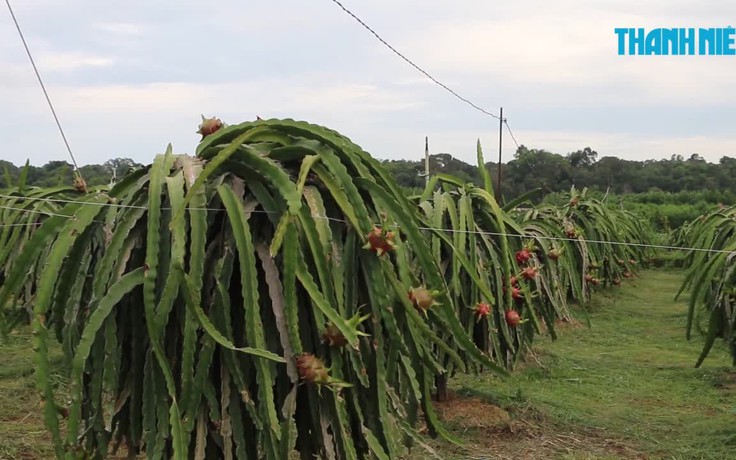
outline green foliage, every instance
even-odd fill
[[[623,202],[628,209],[643,214],[659,231],[669,231],[721,204],[736,204],[736,189],[731,178],[736,176],[736,158],[724,157],[716,164],[706,162],[696,154],[687,159],[679,156],[661,160],[633,161],[610,157],[599,158],[598,153],[589,147],[563,155],[553,153],[543,149],[530,149],[521,145],[513,159],[502,165],[501,197],[496,200],[503,202],[536,189],[543,191],[532,200],[537,204],[545,195],[568,191],[573,186],[580,189],[587,188],[594,198],[608,197],[608,202]],[[381,160],[381,164],[409,194],[419,194],[426,185],[424,160]],[[465,183],[482,184],[481,170],[446,153],[430,155],[430,173],[449,175]],[[82,166],[81,171],[89,186],[106,185],[122,177],[129,171],[143,166],[125,158],[116,158],[99,165]],[[57,160],[40,167],[29,166],[28,185],[46,187],[72,184],[71,165]],[[4,173],[0,181],[0,189],[18,180],[21,169],[6,161],[1,161]],[[484,169],[495,179],[499,170],[497,163],[487,162]]]
[[[516,302],[512,300],[511,292],[504,296],[504,278],[511,270],[514,254],[508,238],[496,236],[503,233],[520,234],[520,230],[512,219],[500,209],[493,196],[488,191],[469,184],[462,186],[449,177],[437,181],[442,188],[435,191],[430,184],[418,206],[424,211],[427,228],[440,229],[428,236],[433,258],[441,265],[455,312],[467,335],[474,337],[476,345],[494,359],[499,367],[511,367],[519,357],[524,346],[525,339],[539,324],[528,323],[519,331],[507,325],[504,316],[505,309],[513,309]],[[488,304],[491,310],[488,315],[478,315],[476,308],[479,304]],[[451,360],[452,353],[447,351],[443,365],[448,371],[453,368]],[[443,335],[447,341],[454,331],[444,331]],[[527,314],[526,309],[522,308],[521,314]]]
[[[145,451],[149,458],[283,458],[296,451],[304,458],[397,458],[419,441],[420,413],[430,433],[453,439],[438,420],[430,400],[435,386],[439,396],[449,374],[486,369],[503,376],[526,354],[536,335],[555,335],[556,320],[570,320],[569,301],[587,302],[592,292],[633,274],[634,264],[646,261],[647,250],[617,243],[647,243],[653,234],[639,216],[574,188],[535,207],[535,193],[523,194],[505,205],[495,194],[491,171],[477,146],[478,167],[469,167],[445,154],[432,156],[434,174],[427,184],[417,169],[402,179],[403,162],[379,162],[342,135],[326,128],[291,120],[261,120],[229,126],[203,138],[194,157],[166,152],[141,169],[125,160],[105,164],[114,180],[128,174],[109,190],[100,188],[84,195],[70,188],[42,189],[25,186],[35,172],[29,165],[19,173],[17,196],[8,196],[4,223],[29,225],[26,232],[3,232],[0,262],[5,277],[0,292],[0,318],[8,322],[19,312],[31,312],[38,386],[57,456],[104,456],[124,441],[132,452]],[[544,151],[520,151],[514,167],[557,171],[552,179],[539,176],[533,185],[549,190],[594,167],[597,153],[587,148],[564,159]],[[70,408],[60,408],[49,382],[49,332],[61,343],[70,376]],[[47,167],[64,184],[64,162]],[[69,420],[61,424],[58,413],[67,411]]]
[[[692,358],[702,345],[701,339],[683,344],[682,331],[687,312],[685,302],[672,302],[672,294],[684,277],[679,272],[647,271],[628,287],[595,295],[590,314],[594,329],[566,324],[557,342],[541,339],[536,344],[538,363],[530,362],[501,384],[493,375],[456,375],[449,386],[455,391],[455,400],[440,407],[448,429],[463,441],[463,446],[427,439],[443,459],[498,458],[611,458],[612,447],[616,452],[615,458],[691,458],[721,460],[729,457],[734,434],[732,403],[735,392],[728,353],[719,346],[700,369],[692,369]],[[37,410],[38,398],[33,386],[33,353],[30,330],[22,327],[0,346],[3,361],[0,365],[0,459],[54,459],[54,452]],[[50,374],[60,398],[68,395],[68,381],[62,368],[60,347],[53,347]],[[418,449],[409,459],[424,460],[429,456]],[[562,442],[540,442],[540,439],[566,439]],[[526,429],[519,430],[520,426],[533,428],[533,435]],[[116,458],[126,458],[120,451]]]
[[[598,158],[598,153],[588,147],[565,155],[556,154],[543,149],[530,149],[521,145],[513,159],[502,165],[501,197],[497,198],[500,203],[535,189],[543,190],[541,196],[568,191],[573,185],[579,189],[587,188],[593,197],[600,199],[605,195],[609,202],[621,201],[631,210],[641,212],[657,228],[664,231],[675,228],[719,204],[736,204],[736,188],[732,179],[736,174],[736,158],[724,157],[717,163],[707,163],[696,155],[686,159],[677,156],[661,160],[633,161],[610,157]],[[482,185],[482,178],[477,169],[445,154],[430,156],[430,174],[446,174],[477,185]],[[384,161],[401,186],[409,188],[424,187],[424,161]],[[498,164],[490,162],[484,165],[493,178],[497,178]],[[534,202],[540,203],[539,197],[535,197]]]
[[[569,264],[576,264],[569,271],[585,278],[583,292],[586,285],[618,285],[623,278],[631,278],[634,274],[634,267],[640,263],[645,266],[653,251],[646,246],[653,243],[654,232],[646,220],[622,207],[609,205],[604,201],[589,196],[587,188],[580,191],[572,188],[568,194],[557,194],[554,199],[558,204],[540,206],[526,213],[526,219],[533,219],[541,226],[554,226],[549,231],[562,232],[564,241],[575,242],[574,246],[563,247],[563,253],[576,252],[574,259],[567,259]]]
[[[679,228],[687,222],[691,221],[725,203],[736,204],[736,192],[729,190],[715,190],[681,191],[675,193],[660,191],[642,193],[610,196],[609,201],[614,202],[620,202],[622,206],[647,218],[657,230],[666,231]]]
[[[598,159],[596,152],[586,149],[563,156],[542,150],[531,150],[521,145],[514,159],[504,167],[505,185],[503,189],[506,196],[518,195],[524,191],[542,184],[551,192],[568,190],[572,184],[580,189],[587,188],[604,193],[623,195],[660,191],[665,193],[712,191],[729,191],[732,197],[736,191],[732,179],[736,173],[736,158],[722,157],[718,163],[707,163],[695,154],[687,160],[673,155],[671,159],[638,161],[626,160],[614,157],[605,157]]]
[[[570,321],[568,301],[588,302],[593,285],[621,284],[621,278],[633,277],[634,265],[650,253],[642,248],[631,248],[620,243],[628,242],[645,244],[651,232],[638,216],[587,197],[587,190],[580,193],[573,189],[562,206],[549,206],[522,211],[516,207],[528,203],[528,198],[521,197],[503,208],[496,202],[490,175],[484,168],[483,154],[478,145],[479,171],[483,184],[482,188],[449,175],[439,174],[434,177],[418,200],[418,204],[425,216],[425,227],[439,230],[429,236],[433,256],[443,269],[457,315],[477,345],[501,366],[511,369],[528,350],[536,335],[547,333],[556,338],[555,321],[559,319]],[[509,323],[505,317],[508,311],[516,312],[523,318],[520,324]],[[478,307],[487,303],[491,308],[489,314],[479,314]],[[452,354],[447,352],[444,365],[450,366]],[[574,236],[569,234],[570,227],[577,229]],[[589,273],[593,278],[592,282],[586,278]]]
[[[446,282],[420,227],[419,210],[408,201],[389,173],[366,153],[333,130],[290,120],[266,120],[230,126],[202,140],[195,157],[173,154],[170,149],[148,166],[132,173],[110,190],[92,193],[62,207],[33,233],[0,290],[0,305],[6,305],[22,291],[28,272],[39,278],[32,308],[38,389],[43,396],[46,419],[58,456],[104,456],[117,444],[124,441],[131,451],[145,450],[149,458],[283,458],[295,448],[303,458],[398,458],[417,437],[420,407],[431,432],[445,434],[430,405],[432,375],[442,370],[436,346],[454,352],[456,366],[494,366],[471,341],[456,317]],[[70,375],[71,403],[63,426],[48,375],[49,332],[61,342]],[[378,222],[393,229],[394,248],[382,256],[372,251],[367,236]],[[438,305],[421,314],[406,296],[420,284],[437,291]]]
[[[58,223],[64,222],[67,218],[62,209],[66,201],[74,200],[82,196],[74,187],[60,187],[48,188],[26,187],[25,182],[26,175],[21,173],[17,189],[0,193],[0,284],[4,283],[21,255],[26,251],[31,238],[47,219],[52,218]],[[23,288],[13,299],[12,304],[0,309],[0,334],[5,335],[19,323],[27,323],[30,319],[28,313],[31,309],[35,298],[39,280],[36,275],[40,273],[40,266],[36,266],[32,272],[18,273],[18,277],[24,280]],[[46,250],[45,246],[30,248],[39,252]]]
[[[684,265],[689,268],[688,274],[677,296],[682,294],[686,289],[690,288],[689,311],[686,336],[690,337],[693,329],[700,328],[702,322],[707,322],[704,331],[706,338],[705,345],[695,366],[700,366],[718,338],[723,339],[730,348],[736,366],[736,257],[736,206],[718,208],[702,216],[687,225],[675,235],[675,242],[690,249],[684,259]]]

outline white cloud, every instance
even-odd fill
[[[78,87],[64,87],[56,88],[55,93],[57,104],[71,114],[107,113],[111,114],[120,113],[151,112],[174,113],[202,103],[207,100],[209,94],[204,87],[195,84],[183,83],[154,83],[143,85],[109,85]]]
[[[406,93],[380,89],[370,84],[308,83],[291,80],[207,85],[175,82],[138,85],[110,85],[79,87],[56,86],[50,89],[53,101],[81,163],[99,162],[99,145],[107,145],[105,155],[134,157],[144,163],[167,142],[172,141],[177,151],[192,151],[198,139],[194,132],[202,114],[206,116],[218,116],[230,124],[262,117],[285,117],[306,120],[333,128],[369,141],[378,132],[391,132],[384,125],[387,120],[409,113],[421,105],[419,100]],[[0,88],[0,99],[14,100],[18,119],[31,118],[46,127],[52,127],[52,119],[37,87],[28,84],[23,90],[7,91]],[[49,151],[39,147],[37,151],[23,151],[33,157],[53,158],[67,155],[61,150]],[[374,147],[385,152],[386,142],[380,142]],[[53,144],[58,140],[52,137],[48,140]],[[53,132],[43,131],[53,137]]]
[[[47,72],[68,72],[91,67],[106,67],[114,65],[115,59],[108,56],[100,56],[79,52],[56,52],[54,53],[46,53],[42,54],[36,58],[37,64],[40,69]]]
[[[7,91],[9,93],[11,89],[27,87],[29,81],[32,82],[35,77],[32,72],[29,65],[25,67],[18,65],[8,65],[0,69],[0,94]]]
[[[100,162],[100,156],[135,156],[145,163],[170,140],[178,151],[192,150],[199,114],[216,115],[229,122],[271,116],[304,119],[338,129],[379,158],[421,158],[425,134],[434,152],[449,152],[468,162],[475,162],[475,140],[480,136],[488,159],[496,159],[498,122],[479,114],[403,62],[331,2],[311,4],[274,0],[238,10],[234,1],[226,0],[213,12],[188,2],[137,2],[119,6],[51,0],[18,5],[18,13],[43,76],[72,143],[83,161]],[[419,0],[362,2],[345,0],[345,4],[412,60],[465,97],[495,113],[501,104],[520,143],[564,154],[589,145],[603,155],[650,158],[697,152],[712,160],[736,152],[726,122],[736,111],[736,84],[731,80],[734,57],[687,57],[617,56],[614,27],[722,27],[726,18],[736,17],[736,3],[678,0],[580,2],[576,0],[508,2]],[[34,163],[65,156],[46,105],[14,29],[0,27],[0,107],[0,130],[8,150],[30,156]],[[511,158],[516,147],[505,133],[504,158]],[[37,142],[28,145],[29,131]],[[33,126],[21,131],[10,126]]]
[[[95,28],[101,31],[113,34],[126,35],[135,36],[143,34],[143,28],[140,24],[127,23],[105,22],[94,23]]]
[[[300,82],[292,79],[211,85],[176,82],[167,82],[136,85],[109,85],[74,87],[55,87],[53,91],[56,104],[70,114],[103,113],[131,113],[154,112],[165,114],[196,111],[204,107],[223,110],[236,110],[247,107],[264,112],[290,112],[333,113],[351,111],[356,113],[379,112],[385,113],[422,107],[421,101],[408,93],[383,89],[371,84],[324,82]],[[28,94],[17,94],[19,100]]]
[[[313,90],[308,87],[291,87],[284,88],[290,99],[294,98],[297,106],[303,109],[318,107],[322,110],[334,111],[350,108],[356,111],[365,112],[391,112],[418,108],[425,105],[417,98],[412,97],[408,94],[404,95],[394,91],[383,89],[371,84],[337,84],[333,86],[327,86]]]
[[[687,104],[698,105],[736,103],[736,91],[724,92],[723,87],[732,84],[733,57],[691,56],[618,56],[614,27],[671,27],[724,26],[718,13],[711,12],[708,21],[702,15],[698,25],[694,25],[690,16],[679,16],[673,19],[667,7],[648,15],[641,9],[635,14],[600,7],[598,3],[566,2],[570,8],[558,3],[527,2],[515,5],[512,19],[489,14],[459,21],[437,21],[404,40],[400,47],[404,49],[433,73],[464,81],[472,80],[476,86],[483,80],[490,87],[501,85],[514,88],[507,97],[515,103],[523,103],[533,95],[534,103],[549,106],[610,105]],[[694,14],[692,6],[687,11]]]

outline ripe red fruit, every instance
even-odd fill
[[[223,127],[223,124],[221,120],[215,117],[211,118],[206,118],[202,115],[202,122],[199,126],[197,133],[202,134],[203,138],[214,133]]]
[[[512,288],[518,288],[519,285],[518,280],[516,276],[511,276],[510,280],[509,281]],[[506,278],[502,277],[502,290],[505,294],[507,291]]]
[[[519,300],[523,298],[523,296],[520,289],[516,287],[513,287],[512,290],[512,298],[516,300]]]
[[[585,277],[585,281],[587,282],[591,282],[593,280],[593,276],[590,274],[586,274]]]
[[[511,276],[510,281],[511,286],[518,286],[518,280],[516,276]],[[506,279],[504,275],[502,278],[502,279],[504,287],[505,289],[505,281]]]
[[[633,276],[631,272],[627,271],[626,271],[622,273],[625,278],[631,278]]]
[[[477,304],[476,305],[475,310],[475,314],[478,320],[482,318],[487,317],[491,312],[491,305],[487,303],[481,302]]]
[[[600,280],[597,278],[593,278],[589,281],[594,285],[598,285],[600,284]]]
[[[525,248],[521,250],[516,252],[515,257],[518,264],[521,265],[525,264],[531,257],[531,252],[527,249]]]
[[[366,237],[367,241],[363,248],[364,249],[368,249],[376,253],[379,257],[388,252],[395,249],[395,245],[393,241],[394,237],[394,233],[389,231],[385,231],[381,228],[376,226]]]
[[[620,278],[614,278],[612,281],[613,284],[617,286],[621,284],[621,282]]]
[[[518,313],[514,310],[507,310],[505,314],[505,319],[508,326],[512,327],[516,327],[521,321],[521,319]]]
[[[537,268],[535,267],[527,267],[522,271],[522,275],[525,279],[529,280],[534,279],[537,275]]]

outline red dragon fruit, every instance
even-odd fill
[[[202,122],[199,126],[197,133],[201,134],[203,139],[207,136],[212,134],[219,130],[224,126],[223,122],[219,119],[215,117],[211,118],[205,118],[202,114]]]
[[[395,245],[394,241],[395,236],[393,232],[384,230],[381,228],[376,226],[366,237],[367,241],[363,247],[363,249],[367,249],[376,253],[379,257],[386,253],[395,249]]]

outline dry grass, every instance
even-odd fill
[[[444,444],[435,446],[442,452],[441,457],[456,459],[474,459],[525,460],[561,458],[571,459],[608,458],[649,459],[647,455],[639,450],[632,444],[602,430],[573,428],[562,425],[531,406],[523,407],[519,406],[506,410],[478,396],[457,394],[453,392],[448,402],[434,403],[438,414],[456,436],[460,436],[465,444],[461,447]]]

